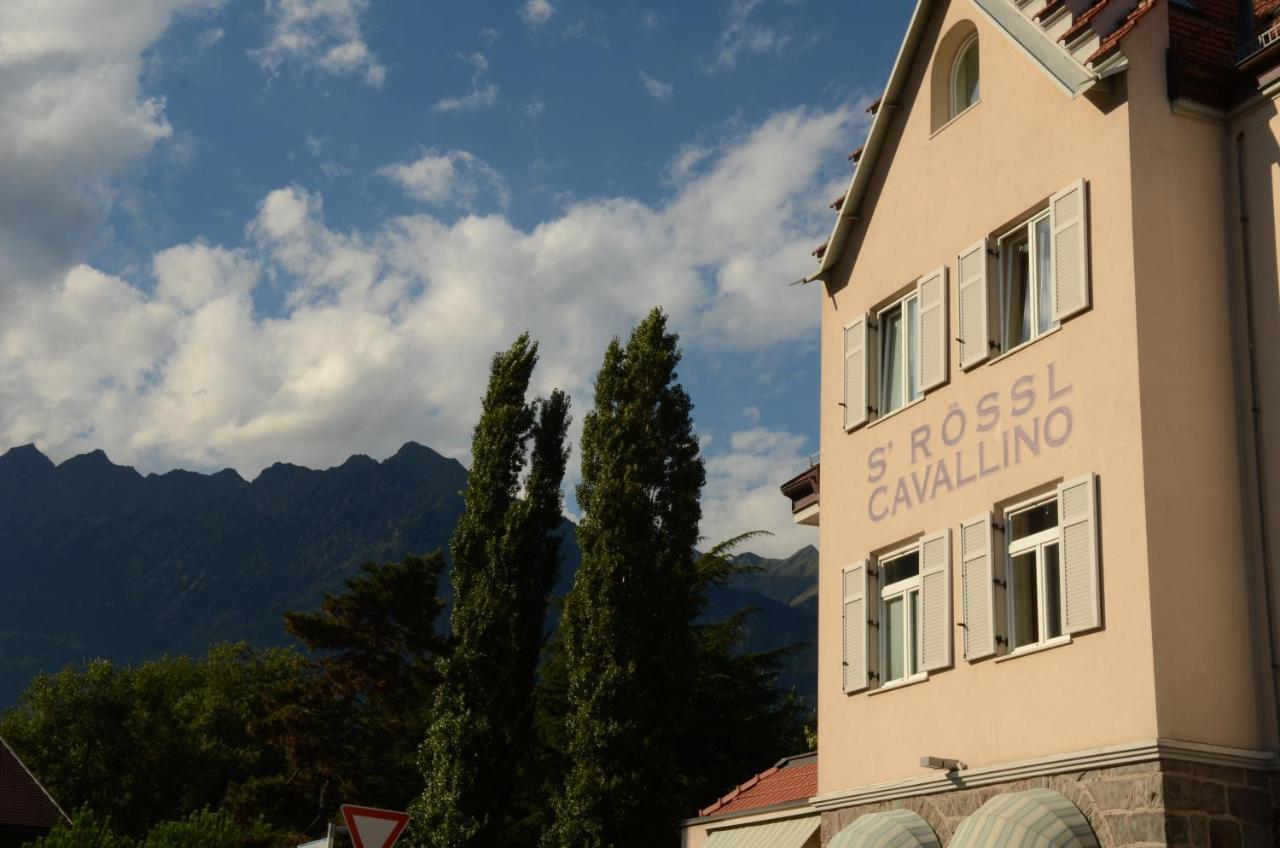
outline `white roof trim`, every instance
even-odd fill
[[[802,281],[806,283],[820,278],[836,265],[854,224],[862,218],[862,205],[880,153],[900,105],[901,96],[936,0],[918,0],[861,155],[817,271]],[[1065,92],[1074,97],[1096,84],[1100,78],[1080,64],[1007,0],[971,0],[975,5],[1015,44],[1032,58],[1037,66]]]

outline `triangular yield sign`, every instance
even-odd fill
[[[352,839],[354,848],[391,848],[405,829],[409,820],[409,813],[352,805],[342,805],[341,811]]]

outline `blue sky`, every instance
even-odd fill
[[[276,459],[325,468],[356,452],[382,458],[410,438],[464,460],[489,355],[526,328],[543,344],[539,389],[560,384],[573,395],[579,420],[589,406],[591,376],[609,336],[623,334],[655,303],[667,308],[687,350],[681,377],[692,394],[710,471],[704,531],[712,539],[760,526],[779,532],[759,549],[780,555],[815,539],[790,525],[777,485],[816,447],[818,290],[785,286],[814,267],[808,254],[833,224],[827,204],[849,181],[846,153],[864,140],[867,104],[887,78],[911,4],[774,0],[594,4],[561,0],[462,3],[374,0],[12,0],[0,6],[0,184],[9,187],[0,200],[0,447],[33,441],[56,460],[96,447],[145,471],[234,467],[249,478]]]

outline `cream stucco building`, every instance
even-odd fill
[[[822,302],[821,465],[785,485],[800,522],[818,525],[821,555],[819,638],[819,764],[815,797],[823,846],[1274,845],[1280,664],[1280,23],[1273,0],[919,0],[846,194],[838,200],[835,230],[818,252]]]

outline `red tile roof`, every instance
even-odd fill
[[[698,812],[701,817],[720,814],[743,812],[795,801],[806,800],[817,793],[817,752],[784,759],[774,766],[745,782],[711,805]]]
[[[0,738],[0,826],[24,829],[51,829],[59,819],[70,821],[53,799],[26,768],[5,741]]]
[[[1137,24],[1155,5],[1155,0],[1142,0],[1139,4],[1131,11],[1117,28],[1103,39],[1098,49],[1086,60],[1086,64],[1092,64],[1107,56],[1119,48],[1124,38],[1135,28]]]

